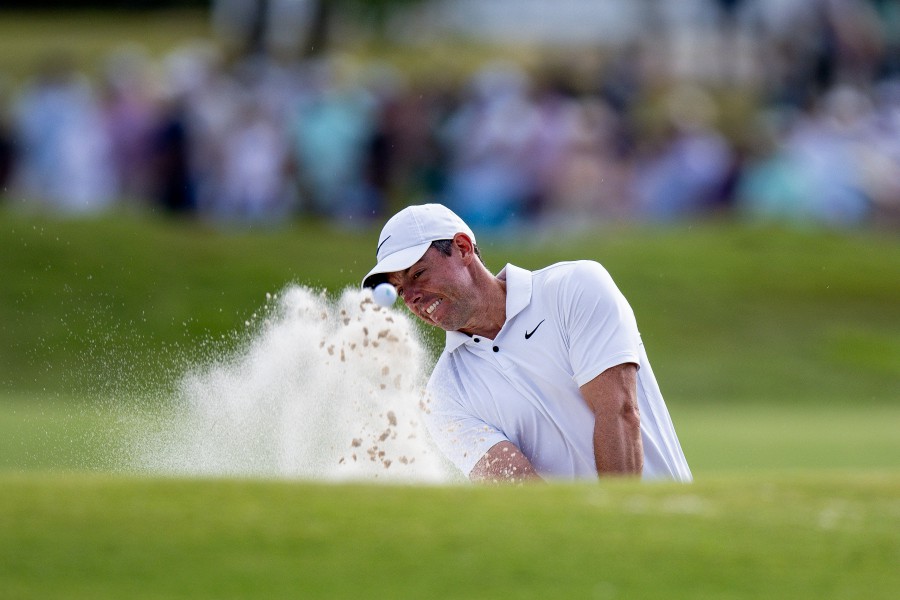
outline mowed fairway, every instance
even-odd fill
[[[244,324],[272,293],[293,282],[337,292],[358,280],[371,263],[376,230],[348,231],[313,222],[269,231],[222,231],[205,225],[121,216],[96,220],[59,221],[0,212],[0,598],[49,598],[895,598],[900,583],[900,246],[894,234],[798,231],[720,224],[608,228],[568,236],[481,237],[482,250],[492,270],[509,261],[531,268],[567,258],[594,258],[606,265],[630,300],[696,480],[690,487],[627,482],[511,488],[440,487],[151,477],[121,468],[116,451],[130,436],[109,401],[152,389],[162,395],[189,366],[210,355],[225,355],[248,336]]]

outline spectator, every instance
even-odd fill
[[[92,90],[85,78],[74,72],[64,59],[57,57],[47,62],[35,80],[26,86],[14,108],[14,126],[21,151],[15,176],[19,192],[26,198],[65,213],[93,212],[109,207],[120,194],[113,163],[113,148]]]
[[[170,214],[194,214],[197,209],[197,191],[191,161],[191,142],[187,120],[187,114],[183,101],[171,100],[165,108],[157,128],[151,136],[151,195],[154,202]]]
[[[318,64],[315,71],[312,92],[298,108],[291,129],[298,164],[303,173],[303,184],[309,196],[308,208],[311,213],[330,216],[365,217],[377,209],[365,188],[366,144],[373,139],[376,109],[374,99],[368,91],[350,80],[348,73],[339,71],[350,66],[345,63]]]
[[[638,165],[634,180],[637,207],[642,215],[655,219],[669,219],[700,214],[718,202],[717,194],[723,189],[730,172],[732,152],[728,144],[712,125],[715,107],[709,95],[697,88],[685,87],[676,90],[669,98],[667,109],[669,113],[669,126],[660,146]]]
[[[0,78],[0,203],[7,194],[15,157],[15,139],[9,119],[7,105],[7,99],[8,83],[2,78]]]
[[[527,95],[528,80],[523,72],[508,65],[494,64],[480,71],[474,79],[470,97],[451,119],[448,125],[448,141],[452,150],[448,187],[445,192],[447,205],[451,207],[465,220],[480,228],[495,228],[508,226],[528,216],[527,209],[535,184],[528,159],[530,150],[535,141],[538,127],[538,114]]]
[[[112,54],[107,63],[103,81],[102,109],[110,144],[116,178],[120,187],[120,193],[124,198],[143,201],[149,196],[151,137],[158,120],[157,108],[149,90],[147,75],[149,67],[148,59],[140,48],[124,48]]]
[[[286,219],[293,212],[295,197],[288,176],[289,162],[287,140],[279,134],[278,128],[261,109],[248,100],[242,107],[236,123],[231,127],[224,141],[222,164],[222,181],[216,209],[217,216],[233,221],[277,223]]]

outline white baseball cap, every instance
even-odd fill
[[[383,228],[379,237],[376,255],[377,265],[363,278],[362,287],[373,287],[386,279],[385,274],[407,269],[420,260],[432,243],[438,240],[451,239],[458,233],[465,233],[475,243],[474,233],[459,216],[441,204],[425,204],[406,207],[389,219]]]

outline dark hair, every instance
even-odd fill
[[[449,257],[452,253],[452,239],[443,239],[441,240],[436,240],[431,243],[431,247],[435,248],[444,255]],[[484,265],[484,262],[479,249],[476,244],[474,247],[474,252],[479,259]]]

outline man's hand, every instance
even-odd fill
[[[522,453],[517,446],[507,440],[493,445],[474,467],[469,475],[470,480],[477,482],[490,483],[522,483],[528,481],[542,481],[530,462]]]
[[[633,363],[624,363],[608,369],[580,388],[584,398],[593,412],[595,417],[594,434],[594,451],[598,475],[641,475],[643,467],[643,453],[640,429],[640,417],[637,401],[636,379],[638,367]]]

